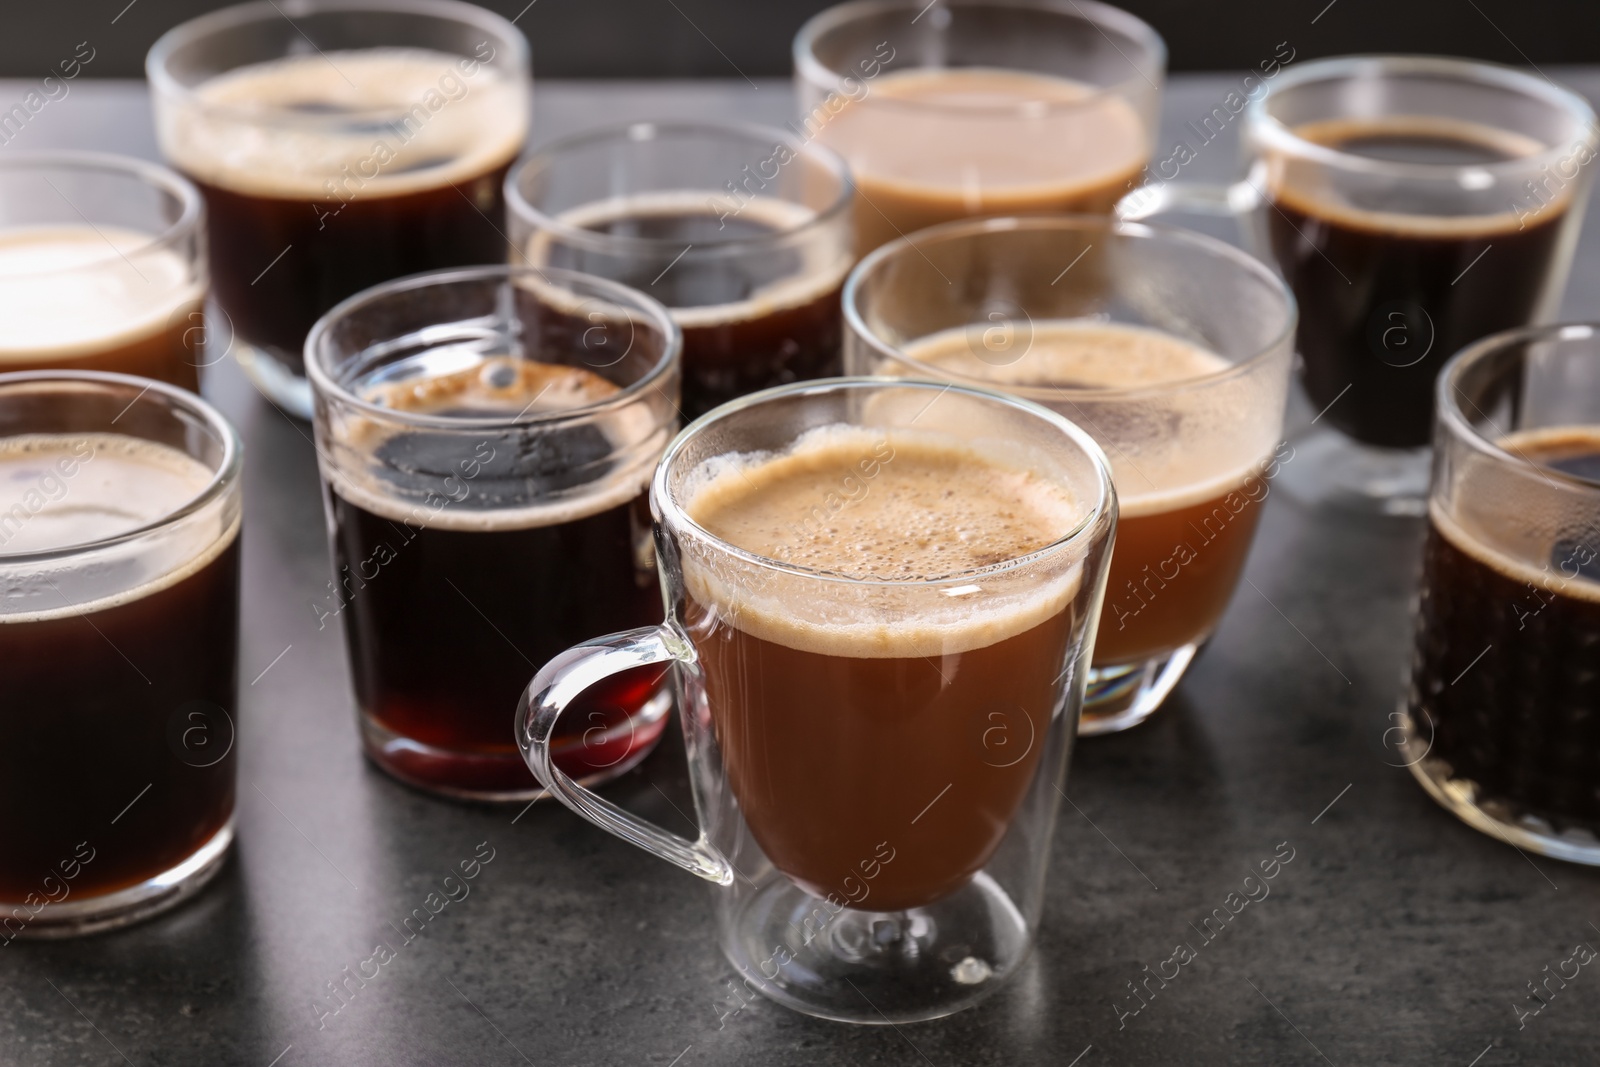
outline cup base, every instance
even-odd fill
[[[1294,449],[1293,461],[1284,463],[1276,481],[1291,498],[1308,507],[1334,509],[1361,514],[1400,517],[1418,517],[1426,514],[1432,455],[1431,448],[1397,449],[1372,447],[1356,441],[1330,428],[1314,427],[1291,442]]]
[[[234,837],[234,818],[230,816],[224,826],[183,862],[134,886],[88,899],[47,904],[19,929],[13,929],[14,918],[0,923],[0,938],[55,939],[83,936],[121,927],[148,919],[175,907],[195,894],[211,881],[224,864]],[[26,905],[0,903],[0,916],[13,916],[29,910]]]
[[[892,1025],[941,1018],[967,1008],[997,991],[1025,960],[1032,946],[1027,922],[1010,897],[989,875],[980,872],[963,888],[930,906],[890,913],[843,909],[837,910],[777,874],[750,896],[722,937],[724,952],[745,980],[743,985],[782,1005],[813,1017],[862,1024]]]
[[[1197,642],[1186,645],[1167,655],[1136,663],[1090,669],[1083,709],[1077,733],[1081,737],[1120,732],[1142,723],[1157,710],[1181,678],[1201,645]]]
[[[461,800],[496,802],[523,802],[544,799],[549,793],[538,784],[519,751],[493,755],[441,749],[395,733],[363,710],[358,714],[363,744],[367,757],[387,774],[414,788]],[[671,691],[664,685],[629,719],[609,729],[605,737],[585,737],[572,748],[617,753],[615,758],[601,767],[583,760],[579,751],[564,752],[560,746],[552,746],[555,763],[587,789],[615,778],[636,767],[658,745],[672,705]],[[507,735],[513,732],[508,718]]]
[[[280,358],[267,350],[236,340],[233,349],[235,357],[247,377],[265,397],[291,415],[310,422],[313,414],[312,391],[308,380],[302,371],[295,370]]]

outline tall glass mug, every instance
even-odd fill
[[[1594,112],[1583,98],[1532,73],[1460,59],[1393,56],[1328,59],[1285,68],[1246,109],[1242,137],[1250,172],[1228,195],[1153,179],[1118,208],[1125,218],[1169,208],[1227,204],[1250,215],[1257,242],[1285,276],[1300,303],[1301,380],[1316,422],[1296,443],[1297,462],[1286,474],[1285,487],[1303,501],[1381,513],[1419,515],[1425,512],[1436,377],[1450,355],[1483,335],[1548,319],[1558,307],[1581,226],[1600,137]]]
[[[313,322],[337,302],[368,286],[419,271],[505,260],[503,180],[526,137],[531,104],[527,41],[511,23],[481,7],[452,0],[267,0],[212,12],[176,27],[157,40],[146,61],[163,154],[201,188],[209,211],[211,276],[216,300],[231,322],[238,362],[268,398],[303,419],[312,411],[301,351]]]
[[[1057,411],[1090,433],[1108,454],[1121,506],[1121,523],[1094,654],[1081,733],[1097,735],[1143,722],[1159,706],[1217,624],[1237,585],[1272,478],[1293,453],[1281,440],[1295,318],[1294,300],[1268,268],[1226,244],[1188,231],[1088,216],[1040,216],[950,223],[880,248],[857,267],[845,289],[847,371],[928,379],[1001,389]]]
[[[771,386],[840,373],[840,289],[852,264],[851,183],[844,163],[831,151],[780,130],[738,124],[638,123],[578,135],[529,155],[507,180],[514,262],[581,270],[633,286],[666,304],[684,333],[682,411],[691,420],[728,400]]]
[[[1576,862],[1600,865],[1600,657],[1600,326],[1572,324],[1498,334],[1467,348],[1446,365],[1438,381],[1434,466],[1410,686],[1395,717],[1405,763],[1430,795],[1473,827],[1521,848]]]
[[[1076,726],[1117,510],[1103,455],[1083,431],[1043,408],[980,390],[868,379],[835,379],[777,388],[719,408],[681,433],[656,471],[651,496],[668,621],[584,643],[556,657],[532,680],[518,714],[518,735],[529,767],[563,803],[603,828],[714,883],[720,945],[750,988],[807,1014],[855,1022],[896,1022],[945,1016],[990,994],[1027,956],[1039,921],[1047,856]],[[626,671],[674,663],[701,834],[693,842],[650,825],[576,784],[559,768],[552,743],[589,690]]]
[[[981,215],[1058,211],[1107,212],[1137,181],[1155,146],[1166,57],[1165,43],[1149,25],[1125,11],[1091,0],[951,0],[930,6],[923,0],[859,0],[824,10],[804,25],[792,44],[800,119],[792,125],[798,137],[831,146],[848,161],[857,186],[856,253],[863,256],[882,244],[934,224]]]
[[[122,925],[167,909],[197,891],[221,868],[234,833],[241,495],[239,441],[224,418],[191,392],[144,378],[88,371],[0,373],[0,737],[0,799],[9,815],[0,825],[0,947],[17,937],[76,935]]]
[[[206,278],[202,203],[193,185],[165,168],[130,158],[94,153],[6,153],[0,165],[0,371],[64,368],[134,374],[199,391],[199,368],[207,362],[203,308]]]
[[[410,784],[449,795],[490,800],[530,800],[541,792],[519,755],[507,722],[530,669],[582,637],[660,620],[646,494],[652,470],[676,429],[680,335],[661,305],[615,283],[564,271],[537,272],[497,265],[415,276],[371,289],[340,304],[314,327],[305,353],[316,395],[315,429],[336,572],[312,608],[322,627],[343,619],[365,751],[384,770]],[[670,700],[657,669],[625,674],[591,695],[554,741],[554,758],[566,773],[592,783],[623,773],[650,752],[664,727]]]

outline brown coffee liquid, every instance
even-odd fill
[[[1491,333],[1529,323],[1551,289],[1567,202],[1561,199],[1528,218],[1511,211],[1491,216],[1440,216],[1437,203],[1409,203],[1402,192],[1374,193],[1361,200],[1327,189],[1319,178],[1300,180],[1291,164],[1268,190],[1271,206],[1264,212],[1274,258],[1295,294],[1300,308],[1298,335],[1303,381],[1313,408],[1326,409],[1323,418],[1354,439],[1375,446],[1410,448],[1428,444],[1433,424],[1434,379],[1446,360],[1465,345]],[[1544,145],[1521,135],[1479,125],[1399,117],[1386,120],[1334,120],[1299,126],[1293,132],[1309,141],[1374,160],[1464,166],[1502,162],[1540,151]]]
[[[867,96],[847,104],[822,124],[816,137],[848,159],[857,185],[857,253],[862,256],[885,243],[931,225],[974,216],[1055,212],[1107,212],[1132,188],[1148,158],[1147,135],[1139,115],[1124,98],[1071,80],[1026,72],[979,68],[926,69],[889,73],[872,81]]]
[[[151,378],[197,392],[199,367],[204,361],[203,283],[189,263],[175,250],[151,247],[156,238],[148,233],[103,225],[0,227],[0,372],[48,369],[109,371]]]
[[[887,847],[895,851],[857,907],[888,912],[930,904],[964,885],[997,848],[1032,781],[1056,705],[1060,675],[1074,627],[1069,602],[1077,586],[1046,583],[1025,601],[998,608],[979,601],[893,615],[881,605],[819,619],[805,602],[816,592],[807,581],[784,582],[731,599],[720,579],[685,557],[687,608],[684,621],[695,644],[713,724],[729,781],[753,836],[776,867],[811,893],[856,901],[851,879]],[[827,427],[809,433],[788,452],[719,471],[687,503],[687,512],[703,528],[742,549],[802,567],[864,582],[907,581],[966,573],[1044,548],[1072,529],[1078,516],[1067,491],[940,435]],[[984,731],[995,726],[997,712],[1013,732],[1018,756],[999,759],[984,746]],[[813,507],[843,486],[866,486],[825,523],[812,521]]]
[[[9,935],[10,906],[50,899],[64,904],[134,886],[181,864],[225,826],[234,811],[239,554],[236,522],[230,530],[194,532],[192,554],[166,573],[147,574],[139,564],[103,565],[95,573],[23,572],[0,592],[0,801],[11,815],[0,826],[0,937]],[[0,438],[0,559],[100,540],[158,521],[200,493],[212,478],[207,468],[173,449],[121,435],[47,435]]]
[[[1548,822],[1556,834],[1571,829],[1600,833],[1600,604],[1600,520],[1554,530],[1540,528],[1540,513],[1511,500],[1482,502],[1498,525],[1499,539],[1525,543],[1526,554],[1515,560],[1485,543],[1489,540],[1432,505],[1424,561],[1408,708],[1415,722],[1412,741],[1430,759],[1448,763],[1451,778],[1476,784],[1478,805],[1501,806],[1512,821],[1528,816]],[[1600,483],[1600,429],[1581,427],[1516,433],[1502,445],[1529,460]]]
[[[342,299],[377,283],[421,271],[503,261],[506,257],[502,184],[525,134],[527,105],[520,88],[484,65],[464,75],[461,57],[422,50],[376,49],[294,57],[241,68],[206,83],[161,129],[164,152],[202,189],[208,210],[210,272],[214,291],[241,341],[266,349],[280,362],[300,373],[304,338],[317,318]],[[275,124],[260,114],[268,108],[303,116],[305,125]]]

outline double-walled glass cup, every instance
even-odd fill
[[[834,379],[773,389],[719,408],[682,432],[657,469],[651,495],[667,622],[590,641],[555,658],[532,680],[519,713],[519,739],[533,773],[564,803],[595,824],[714,883],[720,945],[750,988],[809,1015],[882,1024],[947,1015],[991,993],[1027,957],[1039,919],[1048,851],[1077,721],[1117,509],[1105,458],[1087,435],[1058,415],[1023,401],[965,387],[864,379]],[[818,438],[839,443],[822,478],[836,488],[782,500],[816,524],[882,492],[892,508],[916,482],[905,468],[923,448],[978,459],[1004,485],[1044,484],[1071,502],[1053,521],[1056,539],[1022,555],[996,549],[988,565],[935,576],[892,578],[778,562],[714,536],[696,518],[702,492],[764,484],[762,471],[806,469]],[[586,691],[623,671],[674,663],[700,831],[692,842],[642,821],[575,783],[554,762],[551,742]],[[935,486],[931,511],[905,513],[934,539],[995,534]],[[919,535],[907,530],[904,543],[864,547],[889,569]]]
[[[528,44],[509,21],[479,6],[447,0],[262,0],[204,14],[169,31],[157,41],[146,58],[158,138],[164,156],[198,185],[207,202],[211,277],[216,301],[231,323],[240,364],[267,398],[303,419],[312,407],[301,351],[313,322],[338,302],[369,286],[421,271],[505,260],[503,179],[525,142],[531,107]]]
[[[218,358],[226,343],[207,354],[203,304],[207,293],[202,199],[193,186],[172,171],[144,161],[97,152],[5,153],[0,164],[0,372],[58,368],[132,374],[199,391],[199,367]]]
[[[421,275],[373,288],[340,304],[317,324],[307,342],[306,360],[316,394],[315,428],[336,574],[312,606],[321,626],[343,622],[365,751],[377,765],[403,782],[470,800],[527,800],[542,794],[519,754],[507,722],[531,669],[579,639],[613,629],[650,624],[661,618],[646,496],[652,470],[676,430],[681,334],[660,304],[613,282],[571,272],[494,265]],[[622,774],[650,752],[663,730],[671,698],[657,669],[625,675],[593,693],[552,744],[561,770],[591,784]]]
[[[1187,231],[1089,216],[1040,216],[950,223],[885,246],[859,264],[845,290],[847,371],[927,379],[1000,389],[1057,411],[1090,433],[1106,452],[1116,481],[1121,517],[1080,733],[1097,734],[1134,726],[1155,712],[1216,626],[1239,580],[1271,481],[1293,453],[1280,439],[1292,353],[1295,300],[1267,267],[1224,243]]]
[[[798,137],[827,145],[847,159],[857,186],[857,255],[931,225],[981,215],[1059,211],[1106,212],[1138,182],[1156,141],[1166,48],[1156,30],[1129,13],[1093,0],[951,0],[929,5],[923,0],[860,0],[828,8],[803,25],[792,46],[800,118],[793,126]]]
[[[237,755],[234,750],[239,619],[240,444],[223,416],[188,391],[147,379],[84,370],[0,374],[0,737],[0,799],[9,815],[0,826],[0,946],[16,937],[69,936],[118,926],[164,911],[195,892],[220,869],[233,838]]]
[[[844,163],[832,151],[777,129],[740,124],[697,123],[638,123],[580,134],[532,153],[506,180],[514,263],[579,270],[631,285],[666,305],[684,333],[682,409],[688,421],[724,402],[768,387],[840,373],[840,289],[852,264],[852,186]]]
[[[1285,277],[1300,303],[1300,376],[1314,420],[1295,442],[1298,460],[1285,476],[1285,490],[1309,503],[1375,513],[1418,516],[1425,513],[1436,378],[1449,356],[1482,336],[1550,319],[1559,305],[1587,203],[1600,136],[1594,111],[1581,96],[1532,73],[1480,62],[1437,57],[1358,55],[1285,67],[1244,110],[1242,144],[1249,173],[1225,192],[1170,181],[1197,147],[1185,141],[1117,211],[1132,219],[1171,207],[1234,210],[1246,216],[1256,245]]]
[[[1453,357],[1439,376],[1433,474],[1410,683],[1389,738],[1404,763],[1433,798],[1473,827],[1521,848],[1572,861],[1600,866],[1600,608],[1600,325],[1568,325],[1520,330],[1486,338]]]

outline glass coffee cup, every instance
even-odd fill
[[[1431,796],[1471,826],[1520,848],[1575,862],[1600,866],[1600,772],[1593,758],[1600,740],[1600,481],[1600,325],[1536,327],[1492,336],[1465,349],[1446,364],[1438,380],[1434,461],[1410,681],[1388,741]]]
[[[992,993],[1026,958],[1039,920],[1050,835],[1074,736],[1117,511],[1108,468],[1094,441],[1060,416],[1026,402],[966,387],[866,379],[835,379],[781,387],[723,406],[684,430],[661,461],[650,490],[668,621],[587,642],[557,656],[531,682],[518,713],[518,738],[533,773],[565,804],[601,827],[714,883],[721,947],[751,989],[808,1014],[860,1023],[943,1017]],[[646,823],[572,781],[556,764],[551,741],[587,690],[625,671],[674,664],[701,835],[693,842]]]
[[[1236,588],[1272,481],[1295,453],[1281,438],[1295,319],[1295,300],[1267,267],[1229,245],[1189,231],[1095,216],[1034,216],[949,223],[884,246],[858,264],[845,289],[847,371],[996,388],[1052,409],[1082,427],[1106,450],[1117,485],[1120,521],[1080,733],[1095,734],[1127,729],[1158,709],[1217,625]]]

